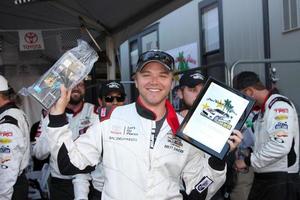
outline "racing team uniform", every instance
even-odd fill
[[[110,118],[100,123],[96,123],[88,129],[86,133],[73,142],[72,134],[64,115],[49,115],[50,121],[48,128],[47,134],[51,150],[60,149],[58,155],[58,164],[62,173],[67,174],[72,174],[90,171],[92,167],[98,164],[102,156],[105,183],[103,188],[102,195],[103,200],[122,200],[126,199],[135,200],[183,199],[180,193],[180,184],[183,178],[187,194],[198,192],[200,194],[198,199],[210,199],[225,181],[226,166],[225,162],[213,157],[206,156],[203,152],[182,140],[174,135],[179,126],[179,119],[183,118],[176,114],[174,109],[168,101],[166,103],[167,113],[164,121],[156,136],[154,135],[156,128],[155,114],[145,108],[138,99],[137,103],[116,107],[111,114]]]
[[[295,107],[286,97],[278,94],[270,94],[262,107],[257,120],[254,126],[255,144],[250,159],[255,172],[253,184],[248,198],[257,200],[262,199],[294,199],[286,196],[290,195],[298,190],[299,194],[299,188],[289,193],[288,190],[293,190],[287,186],[287,181],[288,173],[295,174],[299,177],[299,134],[298,119]]]
[[[24,172],[29,162],[30,151],[29,130],[29,125],[27,121],[26,117],[23,111],[18,108],[14,103],[8,103],[0,108],[0,199],[3,200],[17,199],[18,200],[27,199],[28,191],[28,183]]]
[[[49,116],[43,112],[43,116],[41,122],[41,134],[36,136],[36,143],[33,148],[33,153],[35,157],[41,160],[46,159],[51,153],[50,160],[50,171],[51,175],[50,190],[50,198],[55,200],[60,199],[74,199],[74,193],[76,198],[77,199],[87,199],[89,191],[89,182],[91,179],[90,174],[79,174],[74,177],[62,175],[59,170],[57,163],[57,157],[58,149],[50,152],[49,143],[46,136],[47,135],[45,132],[49,122]],[[98,116],[96,112],[96,107],[92,104],[84,102],[81,109],[76,113],[72,112],[70,109],[66,109],[66,115],[69,122],[69,126],[73,133],[71,137],[73,141],[80,135],[85,133],[88,127],[93,123],[98,121]]]

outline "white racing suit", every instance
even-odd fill
[[[89,126],[93,123],[98,122],[98,116],[96,113],[96,109],[94,105],[89,103],[85,102],[82,107],[80,111],[76,113],[72,113],[71,111],[66,110],[67,119],[69,122],[70,129],[72,130],[72,141],[79,137],[79,135],[84,134]],[[90,174],[79,174],[75,176],[66,176],[61,174],[58,167],[57,162],[57,158],[58,150],[51,150],[50,163],[50,170],[51,176],[55,178],[68,180],[72,179],[74,190],[75,199],[88,199],[89,187],[90,183],[89,182],[91,179]],[[50,153],[49,143],[46,136],[47,135],[45,132],[49,122],[49,117],[44,112],[44,117],[42,117],[40,126],[40,130],[41,134],[36,137],[36,142],[33,148],[33,154],[37,158],[42,160],[48,157]]]
[[[66,121],[64,121],[64,115],[49,116],[50,120],[47,133],[51,150],[60,149],[58,155],[58,163],[61,167],[61,173],[70,174],[89,171],[91,167],[98,164],[102,156],[104,172],[104,187],[102,193],[102,200],[122,200],[126,199],[135,200],[183,199],[180,193],[180,184],[182,179],[184,180],[187,194],[195,193],[199,193],[199,199],[210,199],[213,195],[221,186],[225,180],[226,167],[225,162],[212,157],[207,156],[202,152],[174,135],[179,125],[178,118],[183,119],[176,114],[168,101],[167,104],[167,116],[160,130],[154,145],[151,131],[155,125],[155,117],[150,111],[136,103],[131,104],[115,108],[110,117],[110,118],[100,123],[96,123],[88,129],[86,133],[73,142],[72,133]]]
[[[290,199],[286,196],[287,192],[286,187],[285,188],[288,173],[298,173],[299,169],[299,136],[298,117],[294,105],[284,96],[277,94],[272,94],[264,104],[254,127],[255,142],[253,152],[250,157],[252,166],[253,166],[255,174],[254,182],[249,197],[251,199]],[[272,184],[275,188],[269,188]]]
[[[24,175],[24,170],[27,166],[29,161],[29,153],[30,149],[29,142],[29,125],[27,121],[26,117],[23,111],[19,109],[16,105],[12,103],[8,103],[0,108],[0,200],[10,200],[14,193],[22,193],[19,191],[14,191],[14,187],[21,175]],[[20,187],[27,187],[27,188],[19,188],[24,192],[28,191],[28,184],[24,184],[24,185]],[[27,195],[28,194],[23,194],[23,199],[27,199]],[[25,175],[22,180],[26,182]]]

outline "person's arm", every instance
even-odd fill
[[[88,200],[89,189],[91,178],[91,174],[87,173],[88,174],[80,174],[74,175],[73,179],[72,180],[74,191],[74,200]]]
[[[190,157],[191,158],[187,163],[183,171],[183,175],[182,176],[184,181],[186,185],[186,192],[188,196],[188,199],[200,199],[198,200],[206,199],[210,199],[218,190],[224,183],[226,178],[226,164],[225,159],[221,160],[213,156],[209,156],[198,150],[195,154]],[[238,131],[234,130],[232,135],[230,137],[228,142],[230,146],[230,151],[233,151],[240,143],[242,139],[242,134]]]
[[[267,130],[261,130],[265,133],[255,133],[258,134],[268,134],[269,139],[263,146],[260,151],[253,152],[250,157],[251,165],[255,168],[262,168],[267,166],[279,160],[284,156],[288,154],[291,148],[293,139],[292,130],[294,129],[294,125],[293,121],[294,117],[294,112],[292,107],[287,103],[283,101],[278,101],[273,105],[269,111],[270,112],[268,116],[267,123]],[[250,163],[245,162],[249,165]]]
[[[68,126],[68,123],[64,111],[70,99],[71,91],[67,91],[63,85],[61,88],[61,96],[51,109],[49,116],[49,122],[47,130],[47,135],[51,152],[59,149],[57,159],[59,169],[62,174],[67,175],[72,175],[80,173],[87,173],[92,171],[94,167],[99,161],[101,156],[102,148],[102,136],[101,138],[102,128],[99,123],[96,123],[87,130],[87,132],[79,137],[74,141],[72,139],[72,132]],[[96,132],[97,134],[93,134]]]
[[[21,162],[26,151],[26,142],[20,129],[15,125],[9,123],[1,122],[0,127],[1,133],[0,137],[1,141],[0,164],[0,176],[1,174],[0,183],[1,187],[0,188],[0,194],[1,200],[10,200],[12,196],[13,192],[13,187],[15,184],[20,173],[20,168]]]

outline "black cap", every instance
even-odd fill
[[[172,71],[174,70],[175,62],[173,57],[169,54],[163,51],[159,50],[149,50],[140,55],[137,63],[136,70],[137,71],[141,71],[145,65],[151,62],[157,62],[163,65],[168,71]]]
[[[204,84],[206,82],[205,78],[200,72],[196,71],[189,71],[185,73],[181,76],[179,83],[180,88],[181,87],[186,86],[192,88],[199,84]]]
[[[260,82],[260,80],[257,74],[253,72],[249,71],[245,71],[240,73],[233,78],[233,87],[238,90],[242,90],[248,87],[253,86]]]
[[[101,87],[99,96],[102,97],[107,96],[109,93],[114,92],[119,92],[121,95],[126,96],[125,91],[123,86],[119,81],[112,80],[108,81],[107,81],[101,85],[103,86]]]

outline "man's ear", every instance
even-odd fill
[[[137,82],[136,78],[134,79],[135,87],[138,88],[137,86]]]

